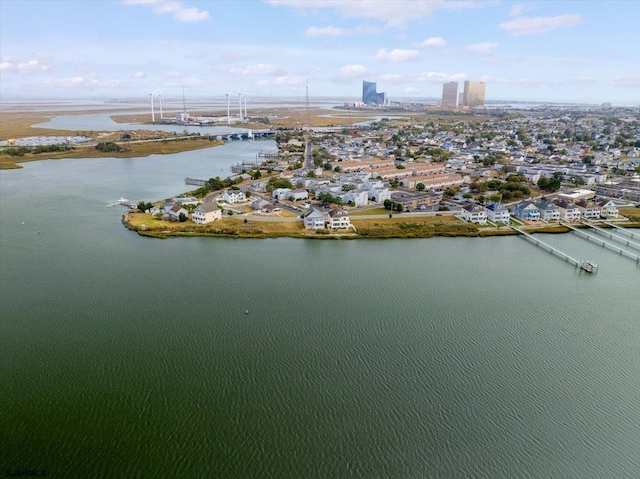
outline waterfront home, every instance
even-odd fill
[[[540,212],[538,208],[530,201],[523,201],[514,206],[514,216],[523,220],[530,221],[536,221],[540,220]]]
[[[575,221],[581,219],[581,212],[579,207],[573,203],[565,201],[560,201],[556,203],[560,211],[561,217],[559,219],[569,221]]]
[[[561,214],[557,206],[545,200],[541,200],[534,205],[539,209],[540,215],[540,219],[544,221],[560,221]]]
[[[211,222],[222,219],[222,212],[218,207],[217,203],[213,202],[204,203],[196,207],[192,215],[192,220],[194,223],[203,224],[211,223]]]
[[[489,203],[485,208],[486,214],[488,220],[494,223],[499,223],[510,224],[510,214],[507,208],[503,204],[499,203]]]
[[[306,229],[313,229],[315,230],[320,229],[324,229],[325,225],[328,220],[328,215],[325,213],[315,208],[311,208],[304,214],[304,225]]]
[[[351,226],[349,217],[347,211],[341,208],[337,208],[329,211],[328,214],[329,217],[327,222],[327,226],[332,229],[339,229],[348,228]]]
[[[580,210],[582,218],[590,220],[600,219],[601,215],[601,207],[597,203],[590,201],[582,201],[576,204]]]
[[[246,196],[244,192],[240,190],[229,189],[224,192],[223,199],[226,203],[232,204],[246,201]]]
[[[462,207],[462,209],[460,213],[460,217],[466,221],[474,223],[483,225],[487,223],[487,213],[484,207],[477,204],[471,203]]]
[[[166,213],[167,219],[174,221],[179,221],[180,214],[182,214],[188,217],[189,213],[186,209],[181,207],[181,206],[176,204]]]
[[[619,214],[619,210],[617,204],[612,200],[606,200],[606,199],[599,202],[599,206],[601,207],[601,216],[605,218],[618,218]]]

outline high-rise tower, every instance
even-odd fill
[[[458,106],[458,82],[449,82],[443,84],[443,89],[441,107],[452,107],[454,108]]]
[[[464,106],[471,107],[483,107],[485,99],[485,82],[480,82],[464,81],[464,91],[463,98]]]
[[[362,102],[367,105],[376,105],[378,102],[378,95],[376,90],[377,86],[375,82],[363,81]]]

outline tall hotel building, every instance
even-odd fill
[[[387,103],[386,93],[376,91],[377,86],[375,82],[371,82],[363,81],[362,102],[367,105],[382,105]]]
[[[458,82],[449,82],[443,84],[443,89],[441,107],[452,107],[454,108],[458,106]]]
[[[463,98],[463,102],[464,106],[469,107],[480,107],[484,106],[485,96],[485,82],[479,82],[465,81],[464,84]]]

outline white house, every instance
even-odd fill
[[[223,196],[223,200],[230,204],[242,202],[246,201],[246,196],[244,192],[240,190],[234,190],[230,189],[226,190]]]
[[[292,191],[292,189],[288,188],[278,188],[273,190],[272,195],[274,199],[282,200],[287,199],[289,195]]]
[[[387,188],[373,188],[368,190],[369,200],[373,201],[380,204],[386,200],[391,198],[391,191]]]
[[[610,200],[602,200],[599,204],[601,208],[601,216],[607,218],[618,218],[619,212],[617,205],[614,201]]]
[[[185,208],[183,208],[179,205],[174,205],[171,209],[167,211],[167,213],[168,217],[172,220],[178,221],[181,213],[188,217],[189,213]]]
[[[583,218],[591,220],[596,219],[600,219],[601,213],[601,208],[598,204],[591,202],[586,202],[578,205],[581,212],[582,219]]]
[[[544,221],[559,221],[561,216],[560,211],[557,206],[544,200],[542,200],[535,204],[538,209],[540,213],[540,219]]]
[[[523,201],[514,206],[514,216],[521,219],[529,221],[536,221],[540,220],[540,212],[538,208],[532,202],[528,201]]]
[[[350,219],[346,210],[339,208],[329,210],[328,215],[328,227],[332,229],[337,229],[348,228],[351,226]]]
[[[307,212],[304,217],[304,225],[306,229],[321,229],[325,228],[325,224],[328,219],[328,215],[314,208],[310,208]]]
[[[212,203],[204,203],[196,207],[192,215],[192,221],[199,224],[206,224],[218,220],[222,219],[222,212],[216,203],[210,202]]]
[[[510,224],[510,213],[504,205],[500,203],[491,203],[485,207],[488,220],[494,223],[501,223]]]
[[[368,191],[361,191],[353,190],[348,192],[344,196],[344,200],[346,203],[356,207],[366,205],[368,202]]]
[[[308,191],[300,189],[296,189],[298,190],[291,190],[288,195],[287,197],[288,199],[293,201],[304,200],[308,199]]]
[[[487,220],[487,213],[484,207],[476,204],[471,203],[464,206],[460,212],[460,216],[466,221],[482,225],[486,224]]]
[[[573,221],[581,219],[581,212],[579,207],[573,203],[568,202],[564,201],[557,202],[557,205],[561,214],[561,219],[568,221]]]

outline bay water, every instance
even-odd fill
[[[123,196],[133,200],[155,201],[185,191],[184,177],[228,176],[230,165],[276,146],[272,141],[243,141],[209,149],[148,158],[63,160],[25,163],[22,170],[0,171],[0,467],[4,470],[47,470],[47,477],[262,478],[638,478],[640,467],[640,270],[634,262],[570,234],[537,236],[576,258],[592,258],[600,264],[599,273],[589,276],[518,237],[332,241],[285,239],[258,240],[210,238],[148,239],[124,229],[120,222],[122,209],[105,206]]]

